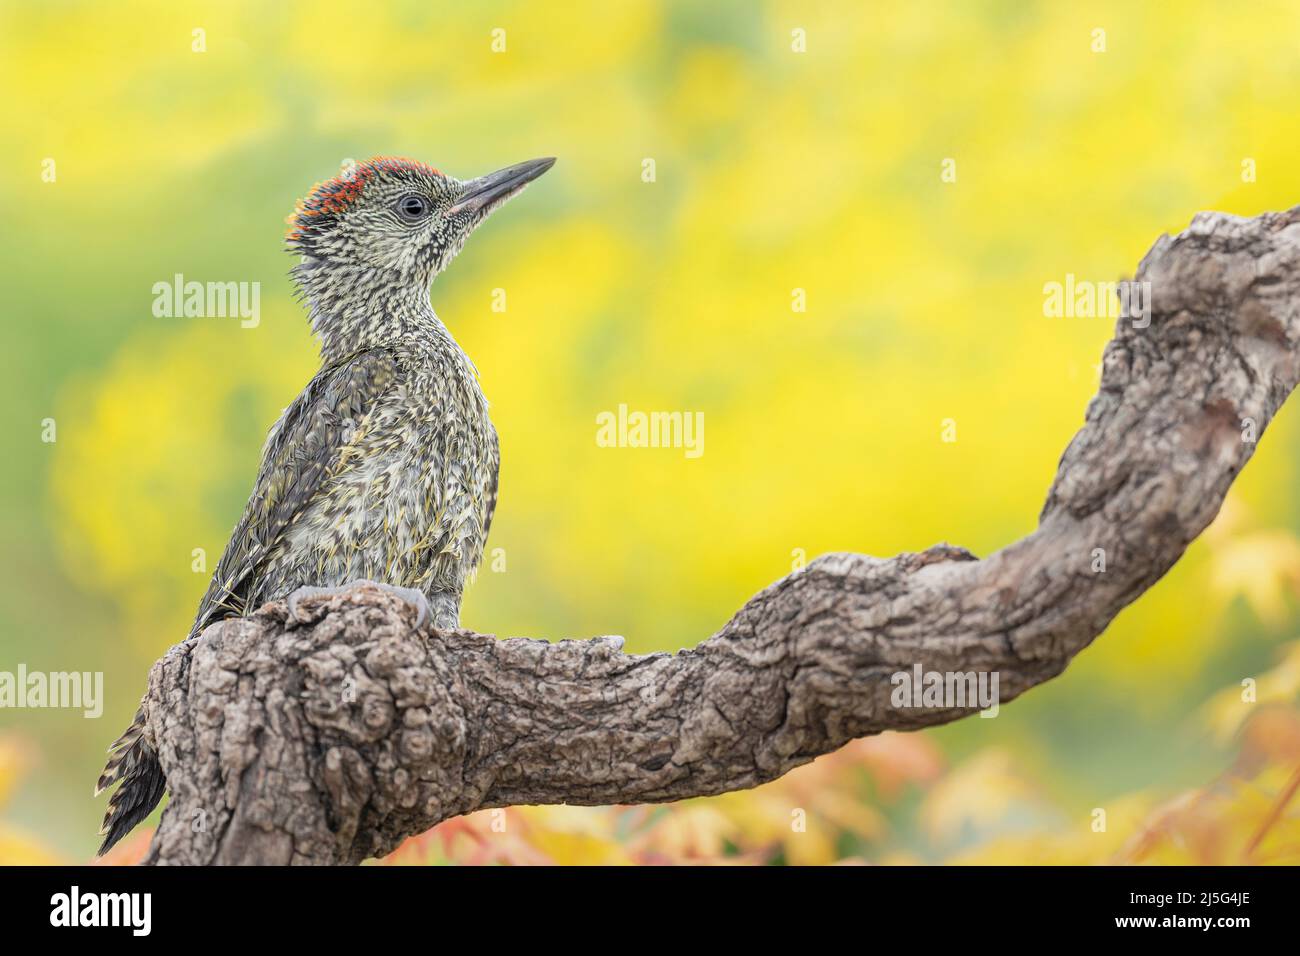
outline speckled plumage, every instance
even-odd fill
[[[338,586],[361,578],[417,589],[427,596],[437,627],[456,627],[462,590],[480,562],[495,503],[499,460],[497,438],[473,367],[425,303],[422,311],[406,312],[403,330],[381,343],[346,353],[327,363],[270,432],[252,499],[217,568],[196,620],[197,629],[223,616],[241,615],[302,585]]]
[[[289,218],[288,247],[303,258],[292,272],[321,345],[322,368],[271,429],[251,496],[201,602],[190,637],[222,617],[243,615],[304,585],[336,587],[361,578],[417,590],[427,597],[434,627],[456,627],[461,596],[482,558],[496,502],[499,456],[497,439],[474,366],[433,311],[427,288],[488,214],[552,165],[552,160],[532,161],[465,183],[412,160],[376,158],[316,187]],[[107,808],[102,853],[149,812],[162,794],[163,782],[141,713],[115,745],[96,792],[122,779]]]

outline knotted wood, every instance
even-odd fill
[[[1300,210],[1249,219],[1202,213],[1176,238],[1160,237],[1134,277],[1151,285],[1150,324],[1123,317],[1105,351],[1099,391],[1065,453],[1035,532],[982,560],[949,544],[885,559],[845,553],[825,555],[753,596],[714,636],[678,654],[625,655],[619,637],[577,641],[502,640],[466,631],[415,631],[413,609],[373,588],[302,605],[293,619],[282,602],[269,604],[252,617],[215,624],[196,641],[174,647],[151,671],[148,723],[173,795],[148,853],[148,863],[358,863],[458,813],[511,804],[620,804],[669,801],[754,787],[862,735],[940,724],[973,713],[974,707],[895,707],[892,676],[920,664],[926,671],[997,673],[1002,704],[1060,673],[1116,616],[1164,574],[1217,514],[1226,492],[1300,375]]]

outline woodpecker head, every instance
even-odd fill
[[[288,218],[287,247],[304,257],[304,268],[343,266],[348,273],[375,271],[391,282],[416,284],[426,287],[462,248],[469,235],[494,210],[555,164],[554,157],[527,161],[475,179],[459,180],[420,162],[400,158],[378,157],[349,167],[332,180],[317,185]]]

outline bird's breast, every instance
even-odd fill
[[[296,530],[302,547],[314,550],[316,578],[348,580],[365,577],[423,590],[460,592],[481,561],[498,467],[495,432],[476,382],[466,383],[432,375],[417,375],[397,385],[389,397],[355,425],[326,490]]]

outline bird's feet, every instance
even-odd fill
[[[425,594],[417,589],[403,587],[362,579],[358,579],[336,587],[303,586],[290,593],[286,599],[290,616],[296,618],[298,605],[304,599],[329,598],[343,594],[361,586],[373,587],[387,592],[416,607],[417,611],[416,629],[421,627],[430,619],[430,607]]]

